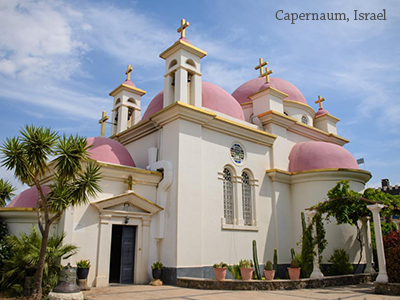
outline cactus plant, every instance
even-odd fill
[[[291,258],[292,260],[295,259],[295,253],[294,248],[291,248]]]
[[[257,252],[256,240],[253,240],[253,258],[255,270],[255,273],[258,280],[261,280],[261,275],[259,267]]]
[[[271,271],[269,270],[273,270],[273,265],[271,261],[267,261],[265,265],[264,266],[264,270]]]
[[[277,271],[278,261],[278,253],[276,247],[274,250],[274,259],[273,257],[274,265],[274,270]]]
[[[299,263],[297,259],[292,259],[291,264],[291,268],[299,268]]]

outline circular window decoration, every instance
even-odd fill
[[[303,123],[307,125],[308,124],[308,120],[306,116],[302,116],[301,120],[302,122]]]
[[[233,161],[237,164],[241,164],[244,162],[245,158],[245,152],[243,146],[238,143],[234,143],[231,147],[230,150],[230,154]]]

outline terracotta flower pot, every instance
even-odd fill
[[[227,269],[226,267],[224,268],[214,268],[214,272],[215,274],[216,280],[220,281],[225,279],[226,275],[226,271]]]
[[[253,269],[254,268],[240,268],[240,272],[243,280],[250,280],[252,279]]]
[[[265,281],[266,280],[272,280],[274,279],[275,271],[276,270],[264,270]]]
[[[292,268],[288,267],[289,276],[291,280],[299,280],[301,268]]]

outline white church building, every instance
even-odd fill
[[[102,166],[101,192],[88,205],[67,209],[54,228],[54,232],[66,232],[65,242],[77,245],[80,252],[68,260],[74,266],[80,259],[89,259],[92,265],[88,282],[90,286],[106,286],[112,283],[128,283],[143,284],[151,281],[151,265],[158,260],[166,266],[163,281],[173,284],[178,276],[213,277],[212,265],[222,261],[232,265],[241,259],[252,259],[252,241],[256,239],[260,264],[273,259],[274,248],[278,249],[279,265],[290,264],[290,248],[300,249],[298,245],[301,235],[301,212],[312,205],[325,200],[327,192],[340,180],[347,179],[354,191],[362,191],[372,174],[359,168],[355,159],[343,146],[350,141],[339,135],[336,125],[339,120],[321,106],[324,99],[318,98],[319,108],[316,112],[312,106],[316,99],[306,99],[298,88],[286,80],[272,77],[266,63],[260,59],[254,78],[242,84],[231,95],[216,84],[203,81],[200,61],[208,54],[185,39],[185,30],[188,24],[183,20],[179,30],[181,36],[175,43],[159,55],[165,63],[164,89],[153,98],[145,112],[141,112],[141,98],[145,93],[130,80],[132,68],[128,67],[126,80],[109,94],[112,98],[111,135],[89,138],[91,157]],[[31,187],[14,198],[6,208],[0,209],[0,217],[8,223],[11,233],[27,232],[36,222],[36,208],[37,190]],[[328,245],[323,255],[326,261],[335,248],[342,247],[349,251],[352,262],[357,262],[360,254],[359,245],[355,238],[356,228],[349,226],[337,226],[334,221],[326,225]],[[51,184],[51,174],[41,181],[44,186]]]

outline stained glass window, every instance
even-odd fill
[[[231,156],[233,159],[235,163],[240,164],[244,161],[245,155],[243,148],[240,144],[236,143],[232,145],[230,150]]]
[[[242,172],[242,195],[243,213],[244,225],[248,225],[251,226],[252,224],[252,213],[251,192],[251,188],[250,183],[249,176],[246,172]]]
[[[232,177],[231,172],[226,167],[223,172],[223,178],[224,200],[224,216],[226,224],[233,224],[234,218],[234,213],[233,192],[233,188]]]
[[[302,120],[301,118],[302,123],[307,124],[308,124],[308,120],[306,116],[302,116]]]

